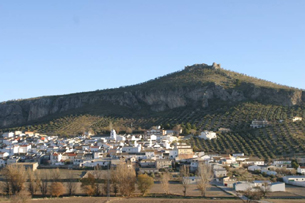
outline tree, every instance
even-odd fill
[[[262,193],[259,191],[252,191],[251,187],[250,189],[249,187],[244,193],[243,195],[247,198],[245,199],[242,198],[242,201],[245,202],[249,203],[253,200],[260,200],[262,197]]]
[[[131,127],[127,127],[126,129],[126,133],[129,134],[131,134],[133,131]]]
[[[237,87],[240,86],[241,82],[239,79],[236,79],[235,84]]]
[[[65,189],[65,188],[61,182],[53,182],[50,187],[50,191],[52,195],[53,196],[54,196],[58,197],[64,193]]]
[[[191,128],[190,132],[192,135],[196,135],[197,131],[198,130],[192,129]]]
[[[2,170],[1,174],[2,174],[4,178],[3,178],[4,180],[2,184],[2,189],[3,193],[7,194],[8,195],[9,195],[11,191],[10,190],[10,183],[9,176],[5,174],[8,172],[4,169],[5,170]]]
[[[26,180],[26,172],[24,167],[23,166],[13,165],[8,165],[4,170],[3,168],[2,174],[5,178],[6,186],[5,190],[8,190],[7,193],[12,193],[13,195],[17,194],[22,190],[24,189],[24,185]]]
[[[181,129],[181,125],[176,125],[176,127],[175,125],[173,129],[177,135],[179,135],[182,128]]]
[[[262,186],[258,188],[260,189],[259,190],[261,193],[262,197],[266,197],[267,194],[271,191],[270,186],[268,182],[263,182]]]
[[[167,122],[164,126],[164,129],[167,130],[171,129],[171,125],[168,123]]]
[[[197,188],[201,193],[202,196],[205,196],[207,187],[208,187],[210,181],[212,180],[213,176],[212,169],[210,165],[206,164],[202,165],[201,163],[198,167],[197,174],[198,178],[197,183]]]
[[[101,195],[102,189],[101,185],[102,173],[100,169],[99,171],[99,167],[95,167],[94,171],[92,173],[88,173],[88,174],[87,178],[85,178],[81,179],[82,184],[81,185],[82,189],[90,196],[95,195]]]
[[[124,196],[130,196],[135,189],[136,178],[136,174],[134,168],[130,167],[132,168],[129,167],[125,164],[119,164],[116,169],[116,172],[118,176],[119,184],[119,190],[123,197]]]
[[[40,177],[40,173],[37,171],[34,172],[34,171],[29,168],[27,170],[28,179],[29,181],[28,186],[28,190],[32,196],[34,195],[39,188],[40,182],[41,181]]]
[[[153,185],[154,184],[154,180],[151,176],[150,178],[147,174],[142,174],[138,176],[138,178],[137,185],[138,183],[138,188],[141,192],[143,196],[144,196]]]
[[[42,194],[43,195],[45,196],[48,192],[48,184],[50,177],[50,171],[45,171],[45,172],[41,179],[39,186],[40,190]]]
[[[105,183],[103,186],[103,190],[108,197],[108,193],[110,197],[110,195],[111,185],[109,179],[108,174],[106,175],[105,173],[104,177]],[[117,191],[116,192],[117,194]]]
[[[10,202],[13,203],[25,203],[30,202],[31,196],[30,198],[30,194],[29,192],[25,190],[21,190],[19,193],[14,195],[10,198]]]
[[[96,191],[94,187],[91,185],[87,185],[83,186],[83,188],[84,192],[85,191],[88,196],[92,196],[95,195]]]
[[[95,166],[93,173],[95,180],[95,186],[94,184],[95,191],[95,195],[99,195],[97,196],[101,195],[102,190],[101,185],[102,173],[100,169],[101,169],[98,165],[96,168]]]
[[[90,196],[95,195],[96,190],[95,187],[95,180],[94,175],[93,175],[90,173],[88,173],[87,178],[85,178],[81,179],[82,184],[81,185],[82,188],[86,194]]]
[[[298,162],[296,161],[298,160],[292,160],[291,165],[294,169],[297,169],[299,166]]]
[[[60,172],[58,168],[51,170],[50,174],[51,176],[51,180],[54,182],[59,182],[61,174],[60,176]]]
[[[169,193],[169,187],[170,173],[168,172],[164,172],[161,177],[161,183],[162,187],[166,194],[167,196]]]
[[[111,179],[112,189],[115,194],[115,196],[116,196],[119,190],[119,182],[120,182],[118,174],[117,175],[116,170],[112,169],[111,170]]]
[[[77,189],[77,182],[75,182],[75,178],[74,174],[72,170],[70,170],[66,175],[67,183],[67,187],[68,193],[70,196],[74,195]]]
[[[186,129],[190,130],[191,128],[192,130],[192,127],[190,123],[188,121],[186,124]]]
[[[185,165],[184,165],[180,167],[180,177],[183,189],[184,196],[186,196],[187,190],[187,189],[189,186],[189,178],[188,180],[189,174],[189,167]]]

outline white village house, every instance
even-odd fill
[[[207,140],[216,139],[217,137],[216,133],[211,131],[206,131],[208,130],[201,132],[201,135],[200,133],[199,138],[201,138]]]
[[[302,121],[302,117],[293,117],[292,121],[294,122],[298,121]]]
[[[295,175],[293,176],[285,176],[283,177],[283,181],[287,184],[298,186],[305,187],[305,176],[301,176]]]

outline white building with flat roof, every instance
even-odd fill
[[[207,140],[216,139],[217,137],[216,133],[212,131],[206,131],[208,130],[201,132],[201,135],[200,133],[199,138],[201,138]]]
[[[283,181],[287,184],[298,186],[305,187],[305,176],[301,176],[295,175],[293,176],[285,176],[283,177]]]
[[[272,183],[268,181],[256,181],[250,182],[243,181],[235,183],[235,190],[238,191],[246,191],[249,189],[253,191],[254,191],[260,188],[264,190],[268,190],[271,192],[284,192],[285,190],[285,183],[278,182]],[[265,185],[266,184],[268,185]]]

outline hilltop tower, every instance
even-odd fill
[[[213,61],[212,68],[218,70],[216,69],[221,69],[221,64],[218,64],[214,62]]]

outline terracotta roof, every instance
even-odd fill
[[[71,156],[77,156],[77,154],[73,153],[67,153],[64,155]]]
[[[162,154],[162,152],[156,151],[154,153],[155,155],[160,154],[158,155]]]

